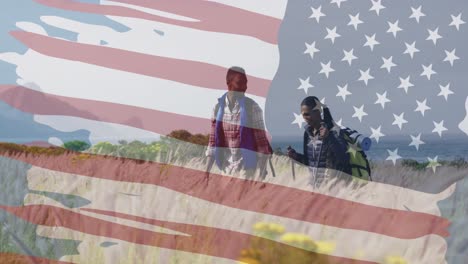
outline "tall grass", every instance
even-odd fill
[[[200,171],[206,170],[205,147],[180,141],[174,141],[169,145],[163,145],[157,142],[146,144],[137,142],[115,145],[99,144],[78,155],[72,152],[57,148],[42,148],[0,144],[0,153],[13,157],[17,155],[35,155],[39,156],[48,155],[55,156],[57,160],[70,158],[79,166],[81,162],[91,159],[94,154],[109,156],[109,158],[129,158],[122,163],[122,168],[133,162],[157,162],[190,168]],[[389,162],[373,162],[373,178],[378,181],[406,187],[420,187],[436,194],[455,181],[464,179],[468,171],[465,162],[457,161],[453,163],[444,163],[434,172],[423,165],[417,165],[413,163],[401,162],[395,166]],[[71,260],[100,263],[107,261],[108,255],[112,246],[108,248],[102,247],[102,241],[92,237],[82,237],[84,242],[78,247],[73,239],[58,240],[64,248],[59,250],[56,240],[43,240],[49,239],[37,234],[34,226],[19,223],[15,225],[15,229],[22,229],[21,239],[26,247],[37,253],[33,254],[51,258],[60,258],[60,253],[67,252]],[[271,177],[271,172],[264,182],[302,188],[307,185],[309,173],[306,167],[291,161],[288,157],[274,154],[271,159],[276,171],[276,178]],[[367,184],[363,182],[346,179],[344,175],[339,176],[343,176],[330,179],[316,191],[330,191],[347,195],[351,195]],[[160,259],[162,253],[152,250],[141,252],[130,245],[120,252],[116,252],[118,262],[124,263],[141,262],[150,263],[155,259]],[[9,177],[1,183],[1,191],[12,198],[18,188],[28,189],[24,178]],[[168,252],[171,263],[184,263],[188,260],[192,263],[212,263],[212,258],[201,256],[197,259],[193,259],[193,254]],[[1,251],[25,253],[23,249],[15,243],[11,236],[0,230]],[[462,217],[467,210],[464,201],[468,201],[468,193],[460,192],[453,202],[453,217]],[[209,210],[197,211],[197,225],[209,224],[213,219],[213,211]],[[12,160],[2,158],[1,167],[3,171],[13,171],[9,164],[17,164]],[[88,192],[85,185],[78,185],[75,190],[74,195]],[[17,168],[13,175],[20,175],[25,168]],[[190,201],[177,200],[178,205],[183,206]],[[80,254],[87,254],[86,259],[77,255],[75,250],[80,250]],[[214,167],[212,173],[227,174]],[[128,193],[138,192],[129,185]],[[292,177],[292,166],[294,166],[296,178]],[[385,262],[389,256],[382,256],[381,262]],[[40,196],[46,193],[36,191],[36,195]],[[301,237],[304,241],[308,241],[305,237]],[[66,240],[74,243],[66,244]],[[243,257],[253,257],[248,255]]]

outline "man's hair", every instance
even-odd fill
[[[302,102],[301,101],[301,106],[305,105],[311,109],[313,109],[317,106],[317,102],[321,102],[320,101],[317,97],[313,96],[309,96],[305,98],[304,98]],[[323,117],[324,121],[329,129],[331,129],[333,126],[333,118],[330,111],[328,107],[324,106],[326,107],[323,107]]]
[[[309,96],[305,98],[304,98],[302,102],[301,101],[301,106],[305,105],[306,106],[310,108],[310,109],[314,109],[315,108],[317,104],[316,102],[320,100],[317,97],[313,96]]]
[[[233,79],[236,74],[241,74],[245,76],[245,70],[243,68],[236,66],[232,66],[234,67],[230,67],[227,72],[226,79],[227,83],[228,83]]]

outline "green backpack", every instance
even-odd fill
[[[345,128],[340,130],[340,135],[344,138],[348,145],[348,151],[350,155],[350,160],[349,165],[351,169],[351,175],[360,179],[368,181],[372,181],[371,174],[371,170],[369,162],[365,153],[360,144],[363,136],[356,131],[349,128]]]

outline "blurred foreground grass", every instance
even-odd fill
[[[130,142],[122,141],[117,144],[102,142],[88,148],[77,154],[72,150],[59,147],[45,147],[27,146],[9,143],[0,143],[0,154],[8,153],[12,156],[17,155],[58,156],[73,153],[78,155],[69,155],[76,164],[91,158],[95,155],[102,155],[112,157],[121,157],[135,159],[135,162],[152,161],[190,167],[196,169],[203,170],[205,165],[205,146],[174,139],[164,139],[148,143],[134,141]],[[377,180],[394,178],[404,175],[401,179],[395,180],[395,185],[414,184],[419,186],[428,181],[443,182],[438,180],[432,180],[438,177],[452,183],[458,176],[460,180],[467,175],[467,162],[461,159],[453,161],[440,161],[441,166],[435,172],[427,168],[428,164],[404,159],[395,166],[389,162],[376,162],[372,164]],[[25,254],[24,244],[32,250],[34,255],[47,258],[56,259],[64,252],[68,254],[76,253],[76,243],[72,241],[60,241],[60,245],[36,234],[35,227],[23,222],[16,222],[4,217],[1,222],[15,223],[14,230],[22,230],[21,236],[24,241],[23,245],[12,239],[11,232],[6,232],[5,228],[0,229],[0,252],[5,252]],[[336,241],[316,241],[302,234],[290,233],[283,227],[274,223],[259,222],[253,228],[255,234],[259,237],[280,241],[285,244],[323,254],[330,254],[334,251]],[[327,263],[325,259],[315,262],[309,258],[317,258],[321,257],[313,254],[300,255],[296,254],[290,255],[286,252],[272,250],[269,243],[252,241],[252,246],[242,251],[239,256],[239,261],[246,263],[273,263],[271,258],[275,256],[283,260],[275,263]],[[278,176],[289,175],[291,171],[291,163],[289,159],[280,153],[275,153],[272,160]],[[467,201],[468,193],[456,193],[455,203],[464,208],[454,208],[453,213],[466,212],[465,204],[461,201]],[[382,257],[382,263],[407,263],[402,257],[390,255]],[[1,192],[13,194],[15,182],[2,182]],[[303,167],[296,168],[298,174],[305,172]],[[443,186],[433,192],[438,192]]]

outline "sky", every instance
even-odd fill
[[[460,122],[467,116],[465,107],[468,91],[466,87],[468,67],[466,60],[468,51],[466,47],[468,43],[467,24],[460,24],[458,31],[455,26],[450,26],[453,17],[461,14],[462,21],[468,21],[468,2],[460,0],[447,2],[439,1],[380,1],[384,7],[379,12],[372,10],[372,1],[288,1],[284,19],[279,32],[279,46],[280,62],[269,91],[265,105],[265,125],[275,141],[287,138],[301,138],[303,131],[300,114],[300,103],[305,96],[312,95],[325,99],[336,121],[342,119],[342,125],[350,127],[369,137],[378,127],[384,136],[399,135],[407,137],[421,133],[426,136],[441,139],[448,135],[465,135],[459,128]],[[87,23],[108,26],[119,32],[129,31],[126,26],[103,16],[61,10],[42,6],[31,0],[21,0],[2,4],[0,12],[3,21],[0,25],[0,52],[11,52],[24,53],[27,49],[8,33],[18,28],[15,22],[26,21],[40,24],[52,36],[76,40],[76,33],[48,25],[40,20],[40,16],[62,16]],[[38,139],[47,140],[48,133],[54,137],[87,138],[90,133],[85,130],[69,131],[58,131],[44,124],[36,122],[32,115],[16,111],[6,104],[0,104],[1,112],[0,118],[11,123],[14,118],[19,124],[2,130],[1,138],[27,137],[14,129],[21,126],[25,132],[35,131]],[[15,65],[0,61],[0,84],[13,84],[17,83],[18,73]],[[423,114],[415,111],[417,103],[425,100],[430,109]],[[427,39],[429,31],[437,29],[441,37],[436,43]],[[407,45],[414,43],[418,50],[411,59],[410,54],[404,54]],[[399,29],[395,36],[388,32],[389,24],[398,20]],[[446,51],[454,51],[458,59],[453,62],[453,67],[446,59]],[[384,58],[390,58],[397,65],[388,69],[381,68]],[[355,28],[349,24],[350,17],[358,14],[362,22]],[[421,76],[424,66],[431,66],[436,73],[429,77]],[[372,48],[365,46],[366,38],[374,36],[379,43]],[[350,62],[343,61],[344,52],[352,50],[356,58]],[[441,137],[433,131],[435,127],[434,122],[441,124],[446,128]],[[390,102],[376,105],[377,94],[385,94]],[[313,42],[318,50],[312,58],[305,51]],[[410,16],[420,5],[423,14],[418,21]],[[452,93],[446,99],[440,95],[441,86],[448,87]],[[359,79],[368,69],[372,77],[367,84]],[[345,98],[338,96],[338,86],[347,88],[348,94]],[[333,71],[327,76],[320,70],[329,62]],[[398,88],[407,77],[412,85],[406,90]],[[408,123],[403,123],[401,129],[394,122],[396,116],[400,116]],[[333,41],[325,36],[335,28],[338,36]],[[366,114],[360,119],[353,116],[360,107]],[[306,79],[313,87],[306,89],[298,89]],[[314,11],[326,15],[319,18],[310,18]],[[100,2],[97,0],[83,0],[81,2]],[[383,142],[387,137],[380,137]],[[256,54],[245,54],[250,57]]]

